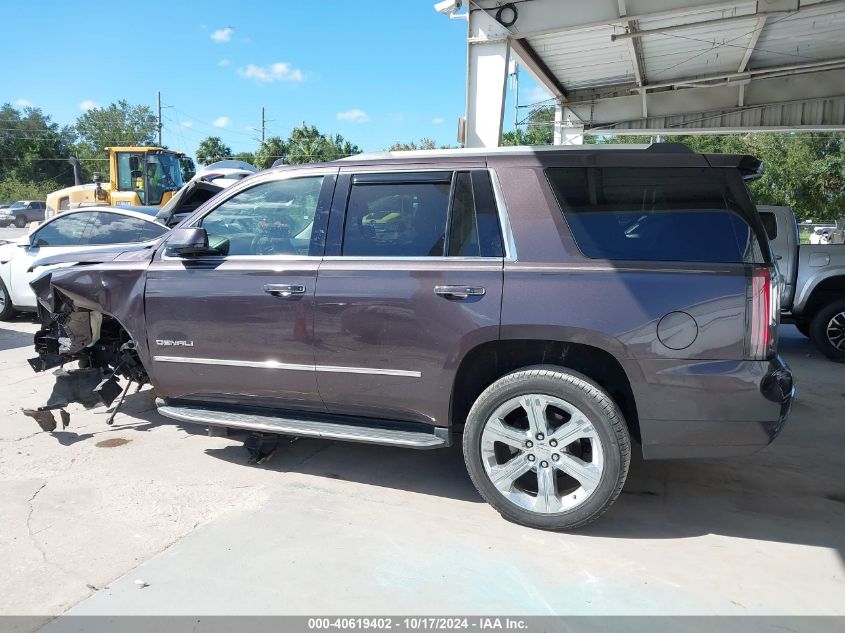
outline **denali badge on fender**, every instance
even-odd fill
[[[193,341],[177,340],[164,340],[156,339],[156,344],[160,346],[172,346],[193,347],[194,344]]]

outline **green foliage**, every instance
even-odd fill
[[[289,138],[284,140],[279,137],[270,137],[257,151],[255,157],[255,166],[262,169],[270,167],[278,158],[284,158],[286,164],[298,164],[331,161],[362,152],[359,147],[349,142],[340,134],[330,135],[320,133],[316,127],[304,124],[293,129]]]
[[[232,152],[231,148],[223,143],[221,138],[216,136],[211,136],[202,140],[199,145],[196,152],[196,159],[201,165],[206,165],[226,159],[232,156]]]
[[[429,150],[436,149],[437,147],[436,141],[427,137],[422,137],[419,142],[411,141],[407,143],[396,141],[389,147],[387,151],[402,151],[425,150]]]
[[[258,169],[265,169],[271,167],[276,160],[287,156],[287,145],[285,141],[277,136],[267,138],[259,148],[255,154],[255,160],[253,163]]]
[[[255,154],[251,152],[240,152],[231,157],[232,159],[242,161],[254,165],[255,163]]]
[[[502,135],[502,146],[526,145],[550,145],[553,141],[553,126],[555,114],[555,106],[541,106],[531,110],[526,118],[525,127],[519,127],[512,131],[506,132]]]
[[[74,148],[86,172],[90,174],[96,171],[103,174],[104,179],[108,179],[108,157],[107,146],[154,145],[157,126],[156,117],[147,105],[130,105],[126,100],[121,100],[106,107],[90,109],[78,118],[75,127],[79,140]]]
[[[66,162],[74,136],[73,130],[68,127],[61,128],[37,108],[27,107],[19,111],[7,103],[0,107],[0,181],[8,181],[18,188],[21,183],[37,183],[49,180],[54,186],[57,182],[62,186],[73,184],[73,176],[71,166]]]
[[[294,128],[287,142],[287,155],[285,159],[287,164],[298,164],[331,161],[362,152],[359,147],[347,141],[341,134],[330,135],[321,134],[315,126],[309,126],[304,123],[300,126]]]
[[[799,220],[832,221],[845,216],[845,137],[840,134],[803,133],[791,134],[767,133],[750,133],[742,135],[663,136],[660,141],[684,143],[697,152],[747,154],[762,160],[764,164],[763,176],[750,184],[749,189],[756,204],[783,205],[791,207]],[[617,137],[601,137],[597,142],[650,143],[653,139],[647,136],[621,136]]]
[[[55,180],[23,181],[14,176],[6,176],[0,180],[0,203],[8,204],[18,200],[44,200],[48,193],[67,186],[67,183],[61,183]]]

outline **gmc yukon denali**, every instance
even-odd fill
[[[44,370],[79,361],[78,369],[60,370],[50,402],[31,414],[48,430],[54,411],[74,401],[90,406],[100,398],[109,405],[121,393],[119,382],[153,385],[162,416],[212,426],[433,450],[461,441],[468,474],[484,499],[509,520],[539,528],[572,530],[598,517],[616,500],[626,479],[634,439],[647,459],[748,455],[767,445],[782,429],[794,395],[791,372],[777,355],[779,283],[763,225],[743,182],[761,173],[759,161],[749,156],[697,154],[679,145],[536,148],[364,154],[333,163],[273,168],[246,178],[208,201],[150,249],[77,257],[75,267],[48,270],[32,283],[40,301],[44,327],[37,335],[33,369]]]

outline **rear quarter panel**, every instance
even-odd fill
[[[608,351],[619,361],[631,382],[640,418],[688,420],[706,419],[714,415],[756,415],[759,404],[758,371],[748,377],[744,361],[746,305],[746,272],[743,264],[710,264],[621,262],[587,258],[578,250],[538,161],[536,165],[491,164],[500,181],[514,233],[518,261],[505,262],[501,335],[506,340],[538,339],[580,343]],[[695,318],[695,340],[683,349],[670,349],[658,338],[658,324],[668,313],[683,312]],[[707,384],[715,385],[717,376],[720,390],[731,388],[748,402],[731,408],[718,407],[713,394],[706,391]]]

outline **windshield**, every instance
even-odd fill
[[[148,185],[148,192],[146,204],[155,205],[160,203],[164,192],[177,190],[183,185],[181,164],[178,158],[173,154],[161,153],[148,153],[146,157],[146,173]]]
[[[26,208],[27,204],[28,203],[19,201],[13,203],[10,208],[13,209]]]

